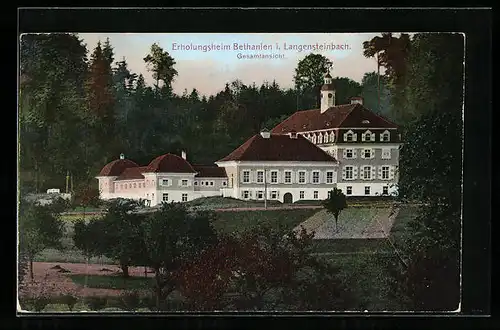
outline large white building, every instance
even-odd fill
[[[153,206],[165,201],[189,201],[200,197],[221,196],[241,199],[274,200],[290,203],[300,200],[318,200],[327,198],[329,191],[336,187],[340,189],[348,196],[376,196],[397,194],[399,155],[401,136],[397,125],[365,108],[361,97],[352,98],[350,105],[335,105],[335,87],[328,73],[321,89],[321,105],[319,109],[297,111],[269,132],[265,131],[253,136],[227,156],[208,166],[190,165],[184,152],[181,156],[166,154],[158,157],[145,167],[123,157],[105,165],[98,176],[101,198],[107,199],[120,197],[145,200],[147,204]]]

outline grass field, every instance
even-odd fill
[[[232,211],[221,212],[217,214],[218,218],[214,225],[216,230],[221,233],[241,233],[260,224],[269,224],[274,228],[284,232],[292,230],[295,227],[318,211],[315,209],[290,209],[288,210],[276,210],[254,211],[246,211],[230,212]]]

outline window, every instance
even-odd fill
[[[304,199],[305,193],[304,191],[300,191],[299,194],[299,199]]]
[[[352,159],[353,157],[353,149],[346,149],[345,151],[345,155],[347,159]]]
[[[313,197],[314,199],[318,199],[318,191],[314,191],[313,193]]]
[[[298,173],[299,177],[299,178],[298,182],[301,183],[305,183],[305,172],[302,171]]]
[[[163,193],[162,199],[164,202],[168,202],[168,193]]]
[[[188,180],[182,180],[181,183],[183,186],[187,186],[188,184]]]
[[[188,194],[184,193],[182,195],[182,202],[186,202],[188,199]]]
[[[345,194],[348,195],[352,195],[352,188],[351,186],[347,186],[345,189]]]
[[[263,183],[264,181],[264,171],[257,171],[257,183]]]
[[[195,186],[198,185],[198,182],[195,181],[194,184]]]
[[[123,184],[120,184],[120,189],[123,189]],[[102,188],[102,187],[101,186],[101,188]]]
[[[162,185],[166,185],[164,186],[168,185],[168,179],[162,179]]]
[[[327,173],[326,171],[326,183],[333,183],[333,173],[332,171],[328,171]]]
[[[334,134],[332,131],[330,134],[330,139],[329,137],[330,142],[334,142]]]
[[[250,198],[249,197],[249,191],[243,191],[243,197],[246,199]]]
[[[227,186],[227,182],[225,180],[223,183],[223,186]]]
[[[325,134],[324,137],[324,143],[328,143],[328,134]]]
[[[271,191],[271,199],[277,199],[277,191]]]
[[[312,143],[316,144],[316,135],[313,135],[312,138]]]
[[[333,96],[333,94],[332,93],[328,93],[328,98],[332,98]]]
[[[323,137],[321,133],[318,137],[318,142],[319,144],[323,143]]]
[[[271,171],[271,183],[277,183],[278,181],[278,172],[276,171]]]
[[[371,167],[369,166],[364,166],[363,169],[363,176],[365,180],[370,180],[371,178]]]
[[[371,134],[369,133],[365,133],[364,135],[364,139],[362,140],[366,141],[370,141],[371,139]]]
[[[284,182],[287,183],[291,183],[291,176],[292,172],[290,171],[285,171],[284,174]]]
[[[346,166],[345,169],[345,178],[346,180],[350,180],[353,179],[353,167],[351,166]]]
[[[250,181],[250,172],[248,171],[243,171],[243,182],[245,183],[249,183]]]
[[[319,183],[319,175],[320,173],[316,171],[315,170],[312,174],[312,182],[315,183]]]
[[[388,131],[384,131],[381,135],[381,141],[386,142],[388,142],[390,139],[390,133]]]
[[[208,186],[209,184],[208,180],[207,182],[206,180],[205,185]]]
[[[214,184],[213,180],[211,183],[210,181],[210,186],[213,186]]]
[[[384,195],[388,195],[388,186],[383,186],[383,190],[382,194]]]
[[[387,148],[383,148],[385,149],[382,149],[382,157],[380,158],[385,159],[390,159],[391,157],[391,149]]]
[[[134,184],[133,182],[133,188],[136,188],[137,187],[135,182]]]
[[[129,184],[128,187],[130,190],[132,188],[132,184]]]
[[[154,200],[155,195],[156,194],[152,193],[152,200]]]
[[[371,149],[364,149],[363,154],[365,159],[370,159],[371,157]]]
[[[389,166],[382,166],[382,179],[389,179]]]
[[[257,194],[257,198],[259,199],[263,199],[264,193],[263,195],[263,191],[258,191]]]
[[[345,140],[349,142],[353,141],[353,133],[350,132],[346,134],[346,138]]]
[[[204,185],[204,182],[202,181],[201,180],[200,185]]]
[[[364,191],[365,195],[370,195],[370,187],[369,186],[365,186],[365,187]]]

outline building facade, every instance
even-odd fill
[[[335,105],[336,94],[331,75],[327,74],[321,90],[321,103],[319,109],[298,111],[273,128],[271,132],[264,131],[253,136],[230,154],[211,165],[190,165],[184,152],[181,156],[166,154],[156,158],[146,166],[141,166],[123,156],[105,166],[98,176],[101,199],[120,198],[143,199],[146,204],[152,206],[171,201],[184,202],[202,197],[219,196],[248,200],[276,200],[287,203],[303,200],[324,200],[333,188],[340,188],[346,196],[376,196],[397,194],[399,155],[401,136],[397,125],[364,107],[362,97],[353,97],[350,104]]]
[[[334,157],[317,147],[302,136],[295,134],[272,134],[268,132],[262,132],[251,138],[230,154],[217,162],[218,166],[223,167],[228,177],[228,187],[223,189],[223,196],[241,199],[268,200],[276,200],[286,203],[291,203],[300,200],[321,200],[326,198],[337,182],[337,162]]]
[[[168,154],[157,157],[148,166],[140,166],[134,162],[125,158],[123,154],[118,159],[111,162],[104,167],[97,177],[99,184],[100,198],[105,200],[116,198],[123,198],[141,200],[148,206],[154,206],[164,202],[186,202],[201,197],[220,196],[222,187],[227,186],[227,177],[223,169],[216,166],[191,165],[186,159],[185,152],[180,156]]]
[[[331,155],[339,161],[339,168],[336,186],[349,196],[367,196],[396,195],[397,191],[400,146],[402,145],[401,136],[397,125],[364,107],[362,97],[353,97],[348,105],[335,105],[335,87],[332,82],[331,77],[328,73],[325,77],[325,83],[321,89],[321,107],[317,109],[298,111],[272,129],[273,134],[286,134],[290,132],[294,132],[305,137],[314,144]]]

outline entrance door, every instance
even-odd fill
[[[291,193],[285,193],[284,196],[284,203],[289,204],[291,204],[293,202],[293,198]]]

